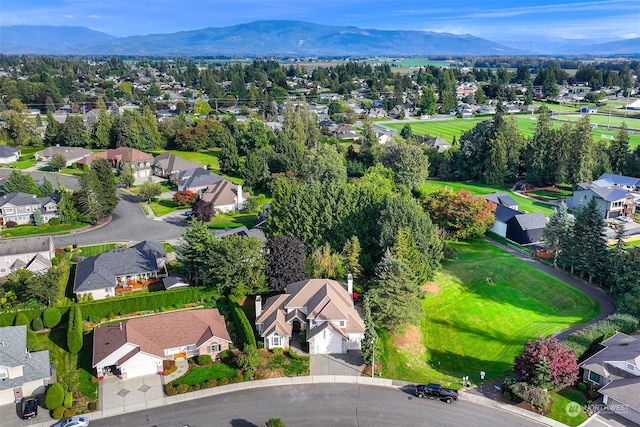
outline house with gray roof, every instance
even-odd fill
[[[54,154],[60,154],[64,156],[66,160],[66,166],[68,167],[82,159],[91,155],[93,151],[80,147],[74,147],[55,145],[39,151],[34,154],[36,161],[45,162],[49,162]]]
[[[224,179],[223,177],[207,170],[202,167],[198,167],[196,168],[188,169],[172,175],[170,180],[177,185],[178,191],[185,191],[187,190],[200,193],[207,188],[207,186],[216,184]]]
[[[640,191],[640,178],[632,177],[621,175],[606,173],[604,173],[595,181],[591,184],[601,187],[616,186],[629,191]]]
[[[451,148],[451,144],[442,138],[440,137],[436,137],[425,141],[425,144],[436,149],[437,149],[438,153],[442,153]]]
[[[548,220],[542,213],[527,213],[519,211],[519,207],[518,203],[505,193],[493,193],[480,196],[484,198],[495,206],[494,214],[495,220],[489,231],[523,245],[540,242]]]
[[[256,237],[264,244],[268,241],[262,230],[257,228],[248,229],[245,225],[240,227],[222,230],[210,229],[210,230],[217,238],[221,238],[227,236],[233,235],[237,235],[243,237]]]
[[[48,350],[35,352],[28,352],[27,347],[27,328],[24,324],[19,326],[9,326],[0,328],[0,405],[6,405],[20,400],[24,397],[40,394],[44,394],[46,386],[51,382],[52,372]]]
[[[24,268],[37,273],[46,272],[52,265],[51,261],[54,256],[54,246],[52,238],[48,236],[8,239],[0,239],[0,277],[4,277],[16,270]]]
[[[39,211],[44,222],[48,222],[50,219],[58,217],[58,206],[59,198],[58,194],[47,197],[37,197],[36,195],[28,193],[17,192],[5,194],[0,196],[0,225],[4,225],[11,221],[17,224],[28,224],[33,223],[34,217],[34,212]]]
[[[256,317],[255,323],[258,333],[264,340],[265,348],[269,349],[289,347],[292,339],[296,339],[300,331],[304,330],[310,354],[318,354],[345,353],[349,350],[360,350],[365,328],[362,315],[353,302],[353,287],[350,275],[346,286],[334,280],[326,279],[312,279],[289,284],[285,293],[267,298],[263,310],[261,296],[257,296],[255,301]]]
[[[603,403],[613,412],[635,423],[640,424],[640,339],[619,332],[601,343],[604,348],[597,353],[583,361],[579,366],[583,369],[583,379],[598,388],[598,392],[603,395]]]
[[[174,174],[176,174],[186,170],[198,168],[202,166],[197,163],[188,161],[185,159],[172,153],[166,152],[152,158],[152,173],[157,176],[166,178]]]
[[[241,185],[236,185],[225,179],[222,179],[216,183],[209,185],[203,190],[201,190],[200,198],[207,203],[212,203],[215,209],[221,212],[238,211],[242,210],[245,200],[249,198],[250,194],[246,192],[243,193]]]
[[[17,162],[21,154],[20,150],[15,148],[4,145],[0,145],[0,164],[7,164]]]
[[[566,196],[566,203],[569,209],[577,210],[587,206],[592,199],[596,200],[598,209],[602,214],[603,219],[609,219],[624,216],[633,218],[635,215],[635,210],[636,206],[633,195],[627,190],[616,185],[599,186],[594,183],[579,183],[571,196]]]
[[[94,300],[103,299],[110,296],[114,296],[145,288],[145,284],[158,278],[167,277],[166,260],[166,253],[162,244],[154,241],[144,241],[130,247],[117,248],[83,260],[78,263],[76,269],[73,292],[78,298],[90,294]]]

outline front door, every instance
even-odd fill
[[[23,394],[22,389],[21,387],[18,387],[14,389],[14,399],[16,403],[21,402],[23,398]]]

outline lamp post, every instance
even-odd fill
[[[372,358],[372,362],[371,375],[372,379],[374,377],[375,363],[375,341],[373,338],[371,341],[373,351]]]

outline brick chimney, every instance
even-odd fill
[[[351,297],[353,296],[353,277],[351,273],[350,272],[347,276],[347,288],[348,292]]]
[[[261,297],[259,294],[255,299],[255,313],[256,319],[259,317],[262,311],[262,302]]]

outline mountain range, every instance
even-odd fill
[[[539,54],[586,54],[609,55],[640,53],[640,38],[614,41],[602,44],[587,44],[566,40],[556,40],[553,44],[522,41],[498,43],[470,35],[459,35],[422,31],[395,31],[324,25],[295,21],[257,21],[250,23],[218,28],[209,28],[165,34],[157,34],[123,37],[116,37],[83,27],[21,26],[0,26],[0,53],[11,54],[67,54],[78,55],[101,54],[126,55],[176,55],[275,56],[316,56],[325,57],[348,56],[410,56],[433,55],[516,55]]]

